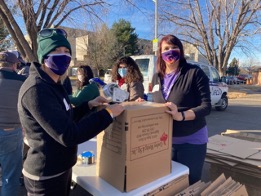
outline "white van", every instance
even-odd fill
[[[144,82],[143,83],[145,92],[144,90],[145,95],[146,94],[150,92],[151,92],[152,89],[149,89],[149,85],[152,81],[152,78],[154,74],[156,71],[156,56],[154,55],[140,55],[136,56],[131,56],[136,62],[137,63],[139,67],[141,72],[143,75]]]
[[[210,65],[201,63],[200,62],[188,61],[190,63],[199,66],[205,73],[209,78],[209,82],[211,94],[211,103],[214,108],[219,111],[223,111],[227,108],[228,104],[228,100],[227,96],[228,90],[228,86],[226,83],[222,82],[218,72],[216,68]],[[131,56],[136,62],[139,66],[144,78],[144,82],[143,83],[145,90],[145,94],[147,94],[152,91],[149,88],[153,75],[156,71],[156,56],[154,55],[140,55],[138,56]]]
[[[104,82],[107,83],[107,84],[112,82],[112,69],[108,69],[105,73],[104,78]]]

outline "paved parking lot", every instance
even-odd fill
[[[236,86],[230,89],[230,94],[233,98],[229,99],[229,105],[226,111],[220,112],[213,110],[207,118],[207,122],[209,130],[209,136],[212,136],[224,132],[228,129],[235,130],[261,130],[261,86],[251,86],[243,85],[241,86]],[[259,178],[252,177],[241,173],[233,171],[233,168],[224,167],[218,166],[214,164],[205,163],[202,178],[204,182],[212,181],[218,177],[223,172],[227,178],[231,176],[234,180],[246,185],[247,190],[250,196],[261,196],[261,177]],[[237,96],[233,95],[235,92]]]
[[[261,130],[261,86],[239,85],[231,85],[229,88],[229,94],[232,98],[229,99],[229,105],[226,111],[221,112],[213,110],[209,116],[208,115],[207,120],[209,131],[209,136],[215,135],[225,131],[228,129],[237,130]],[[248,176],[238,173],[232,171],[226,168],[221,168],[211,164],[205,163],[203,171],[202,180],[206,182],[211,181],[217,178],[220,174],[224,172],[226,176],[231,176],[235,180],[247,185],[249,195],[254,196],[261,196],[261,179],[252,178]],[[76,185],[76,188],[71,192],[71,196],[88,196],[89,194],[80,187]],[[25,188],[21,185],[21,191],[19,196],[26,196],[26,192]]]

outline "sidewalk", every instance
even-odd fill
[[[234,99],[246,96],[248,94],[261,94],[261,86],[255,85],[250,85],[242,84],[240,85],[229,85],[228,96],[229,99]]]

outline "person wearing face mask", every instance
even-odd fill
[[[119,58],[112,68],[112,81],[117,83],[122,90],[127,90],[125,91],[129,92],[129,96],[128,101],[134,101],[140,98],[143,99],[144,95],[143,76],[137,64],[132,58],[128,56],[124,56],[124,57]]]
[[[71,102],[74,106],[78,106],[87,101],[89,101],[99,96],[100,95],[98,86],[94,83],[90,84],[89,80],[94,77],[91,67],[87,65],[81,65],[77,70],[77,78],[76,85],[77,89],[74,93],[73,95],[69,96]]]
[[[107,100],[100,96],[82,104],[78,107],[72,107],[67,93],[61,82],[61,76],[66,72],[71,60],[71,47],[68,41],[66,32],[62,29],[52,29],[44,29],[39,32],[37,36],[38,48],[37,52],[39,63],[32,63],[30,66],[30,74],[21,87],[19,92],[18,105],[19,118],[22,125],[29,148],[23,167],[24,183],[27,190],[27,194],[36,196],[45,195],[58,195],[65,196],[69,195],[71,182],[72,168],[75,164],[77,159],[77,145],[86,141],[94,137],[107,127],[113,122],[113,118],[119,115],[124,110],[123,106],[119,104],[109,105]],[[105,105],[105,108],[99,111],[90,113],[92,115],[85,116],[76,122],[73,117],[80,111],[90,112],[100,105]]]
[[[152,98],[154,102],[163,103],[170,109],[166,112],[173,116],[173,119],[172,160],[183,164],[189,167],[189,183],[193,184],[201,179],[201,175],[207,147],[208,137],[208,131],[205,116],[210,114],[211,110],[211,104],[209,83],[209,79],[201,69],[197,66],[187,63],[184,54],[183,46],[180,40],[175,35],[166,35],[160,41],[158,50],[157,67],[157,71],[154,75],[152,81]]]

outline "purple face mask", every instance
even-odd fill
[[[47,59],[44,60],[46,66],[52,70],[55,74],[59,75],[63,75],[66,71],[69,66],[71,60],[71,56],[67,54],[50,54]]]
[[[162,53],[162,58],[165,62],[171,64],[169,63],[173,63],[179,60],[180,58],[180,49],[176,48],[178,49],[172,49]]]

